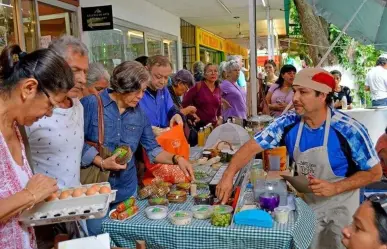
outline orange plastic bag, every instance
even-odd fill
[[[143,156],[144,162],[147,172],[144,177],[143,183],[146,185],[154,178],[158,178],[165,182],[176,183],[190,182],[190,179],[187,177],[185,175],[178,165],[158,164],[151,164],[149,159],[147,155],[144,150]],[[168,131],[163,133],[159,136],[156,139],[160,146],[166,151],[173,154],[182,156],[188,160],[189,158],[189,145],[187,141],[184,133],[183,126],[177,125],[172,128]]]

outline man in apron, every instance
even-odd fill
[[[307,176],[310,180],[310,187],[313,193],[305,194],[305,200],[315,212],[318,221],[311,249],[328,249],[343,248],[341,241],[341,230],[352,221],[352,216],[359,205],[359,188],[379,180],[382,174],[380,163],[371,140],[365,127],[354,119],[330,107],[332,93],[335,87],[335,82],[333,76],[323,69],[308,68],[301,71],[297,74],[293,84],[294,94],[293,100],[295,111],[287,113],[274,120],[270,125],[248,142],[237,152],[217,187],[216,194],[223,204],[227,201],[231,193],[233,176],[253,158],[257,153],[280,146],[285,145],[291,159],[296,163],[296,173]]]

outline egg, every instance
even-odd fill
[[[66,190],[68,191],[64,191],[60,194],[59,199],[64,200],[62,199],[66,199],[70,197],[72,193],[72,191]]]
[[[79,197],[83,195],[83,189],[81,188],[77,188],[79,189],[75,189],[72,195],[72,197]]]
[[[57,199],[58,196],[57,193],[54,193],[52,194],[44,200],[47,202],[49,202]]]
[[[99,191],[100,194],[106,194],[111,193],[111,191],[110,187],[106,186],[102,186]]]
[[[100,187],[100,185],[96,184],[92,186],[88,189],[94,188],[92,189],[95,189],[96,192],[99,191]]]
[[[82,189],[82,192],[85,193],[87,192],[87,188],[85,187],[83,187],[79,189]]]
[[[97,192],[98,191],[94,188],[92,187],[88,189],[86,193],[87,196],[95,195]]]

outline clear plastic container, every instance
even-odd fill
[[[226,227],[230,225],[232,217],[232,213],[233,209],[231,206],[225,205],[218,205],[213,207],[213,212],[211,216],[211,224],[215,226]]]
[[[211,205],[213,204],[213,200],[214,200],[213,196],[209,194],[201,194],[194,196],[194,201],[196,205]]]
[[[169,201],[169,202],[174,203],[182,203],[186,201],[187,199],[187,193],[184,191],[173,191],[169,193],[167,197]]]
[[[213,207],[209,205],[196,205],[191,208],[191,210],[193,213],[194,218],[202,220],[210,218],[213,211]]]
[[[276,221],[281,224],[284,224],[288,222],[289,216],[290,211],[289,208],[285,207],[278,207],[274,209],[274,216]]]
[[[187,225],[191,223],[193,215],[193,213],[189,211],[185,211],[181,210],[179,211],[175,211],[169,214],[168,218],[172,224],[180,226],[185,225]]]
[[[164,206],[158,206],[160,205],[156,206],[146,207],[145,212],[148,218],[154,220],[158,220],[163,219],[167,216],[168,212],[168,207]]]
[[[154,206],[158,205],[167,206],[169,205],[169,203],[168,199],[162,197],[160,198],[152,198],[148,200],[149,205]]]

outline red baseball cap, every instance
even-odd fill
[[[296,76],[293,85],[297,86],[301,86],[315,90],[320,92],[327,93],[333,92],[336,84],[333,75],[331,74],[327,71],[323,69],[319,68],[308,68],[301,70]]]

